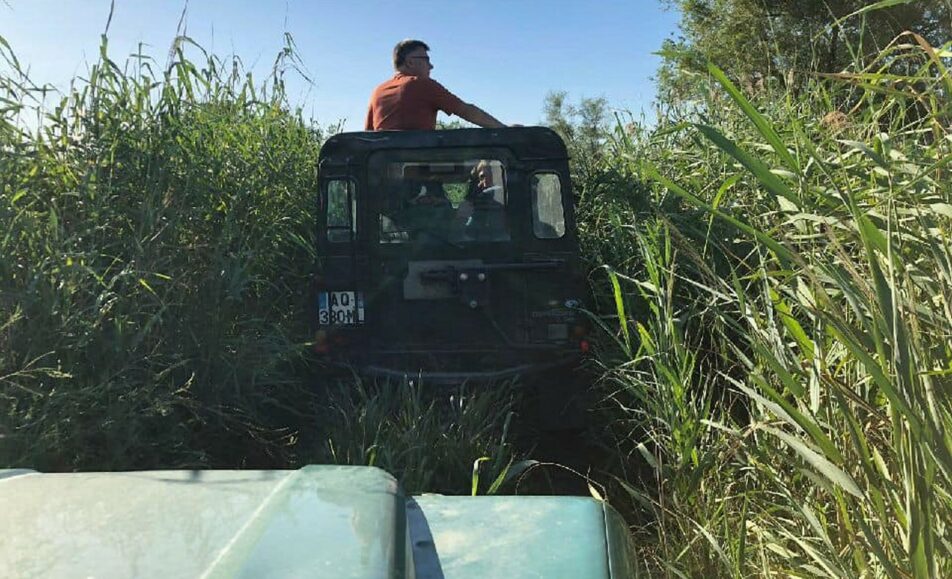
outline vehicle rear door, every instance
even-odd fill
[[[528,278],[552,265],[526,262],[525,252],[519,243],[516,190],[519,179],[515,159],[507,149],[382,151],[371,155],[368,164],[368,185],[375,222],[370,225],[375,241],[369,245],[372,294],[366,298],[372,338],[378,351],[426,359],[428,367],[443,367],[447,359],[465,357],[471,364],[490,365],[505,353],[512,354],[530,343],[526,299]],[[475,171],[482,161],[494,168],[497,183],[485,188],[483,199],[473,193],[474,183],[461,183],[461,176]],[[460,184],[471,189],[465,194],[459,191]],[[425,197],[435,194],[437,199],[424,201]]]

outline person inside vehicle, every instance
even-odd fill
[[[473,174],[475,185],[472,191],[473,200],[481,200],[488,201],[493,200],[499,203],[502,199],[502,185],[495,183],[496,179],[494,173],[495,168],[491,162],[487,160],[482,160],[474,167]]]
[[[412,205],[438,206],[448,206],[450,203],[443,185],[440,181],[430,180],[421,183],[417,186],[413,185],[413,189],[417,192],[409,199],[408,203]]]
[[[508,239],[504,218],[504,206],[505,200],[504,189],[502,183],[497,184],[497,171],[501,171],[501,166],[488,160],[480,160],[473,169],[469,192],[457,208],[455,219],[461,225],[463,229],[478,237],[488,240]]]
[[[507,126],[477,106],[465,102],[430,77],[430,72],[433,68],[428,54],[429,46],[419,40],[404,40],[396,45],[393,52],[393,63],[396,73],[392,78],[376,87],[371,96],[365,123],[365,131],[403,130],[435,130],[437,113],[440,109],[447,114],[456,116],[484,128],[501,128]]]

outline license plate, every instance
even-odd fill
[[[338,291],[336,292],[321,292],[318,299],[319,303],[319,325],[355,325],[364,323],[364,306],[362,292],[348,291]]]

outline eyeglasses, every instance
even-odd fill
[[[406,58],[411,59],[417,59],[425,61],[426,63],[430,63],[430,59],[429,56],[411,56]]]

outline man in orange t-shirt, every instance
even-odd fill
[[[433,68],[428,55],[429,46],[418,40],[403,40],[395,46],[393,54],[394,67],[397,72],[391,79],[378,86],[372,93],[364,130],[372,131],[395,130],[434,130],[436,123],[437,111],[441,110],[448,114],[458,116],[483,128],[499,128],[505,125],[478,107],[464,102],[430,77],[430,72]]]

